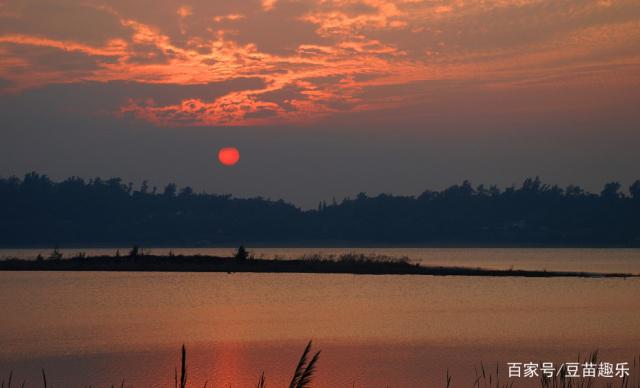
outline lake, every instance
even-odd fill
[[[38,386],[40,369],[45,368],[50,385],[59,387],[119,385],[124,377],[126,386],[147,387],[173,387],[174,367],[179,366],[179,348],[184,343],[187,347],[189,383],[201,387],[208,380],[210,387],[253,387],[263,369],[270,387],[285,386],[308,339],[313,339],[314,347],[322,351],[313,387],[444,387],[447,367],[453,377],[453,387],[471,387],[477,365],[505,368],[507,362],[549,361],[568,362],[599,348],[601,361],[630,362],[640,353],[640,279],[522,278],[340,275],[330,274],[120,273],[112,272],[0,272],[0,377],[14,370],[14,381],[27,380],[27,386]],[[305,254],[358,252],[405,256],[421,263],[480,267],[640,273],[640,249],[420,248],[254,248],[256,257],[297,257]],[[151,253],[197,253],[227,256],[233,253],[233,248],[154,248]],[[0,257],[34,257],[40,252],[46,257],[50,250],[0,250]],[[114,254],[113,249],[71,249],[66,254],[78,252]],[[515,386],[527,386],[527,380],[518,380]]]

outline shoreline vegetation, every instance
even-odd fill
[[[393,257],[381,255],[367,255],[351,253],[340,255],[309,255],[294,259],[272,258],[274,259],[254,258],[242,245],[233,256],[226,257],[202,255],[175,255],[171,252],[167,255],[158,255],[146,254],[139,247],[133,247],[127,255],[121,256],[118,250],[115,255],[88,256],[81,252],[65,259],[57,248],[46,259],[41,256],[31,260],[27,259],[9,258],[0,261],[0,271],[112,271],[135,272],[194,272],[247,273],[299,273],[332,274],[387,275],[473,276],[514,277],[571,277],[594,278],[617,278],[638,277],[640,274],[567,271],[530,270],[518,269],[492,269],[472,267],[440,266],[426,266],[419,263],[412,263],[408,257]]]
[[[625,188],[618,182],[608,182],[597,192],[589,192],[575,184],[564,187],[545,183],[538,178],[527,178],[518,186],[500,187],[473,184],[467,181],[439,190],[426,190],[415,195],[369,194],[362,192],[350,197],[320,202],[316,208],[301,208],[292,203],[260,197],[244,198],[195,190],[189,186],[180,188],[171,183],[162,188],[152,186],[145,181],[138,187],[119,178],[85,180],[77,177],[54,182],[47,176],[33,172],[21,177],[0,177],[0,247],[45,246],[99,246],[136,243],[151,246],[216,246],[240,243],[278,245],[315,245],[460,246],[636,247],[640,247],[640,179]]]

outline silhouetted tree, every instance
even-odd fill
[[[583,195],[584,194],[584,190],[579,186],[573,185],[569,185],[565,190],[566,196],[571,197],[579,197]]]
[[[470,196],[475,194],[475,190],[473,188],[471,184],[468,180],[464,180],[461,186],[460,187],[460,194],[463,196]]]
[[[590,193],[575,185],[563,189],[545,184],[538,178],[529,178],[519,186],[511,186],[502,191],[496,185],[473,188],[469,180],[437,192],[428,190],[416,197],[382,194],[372,197],[360,192],[353,200],[348,197],[339,202],[334,199],[329,207],[321,200],[317,210],[305,211],[281,200],[273,201],[258,197],[245,199],[224,195],[196,193],[189,187],[178,190],[175,184],[168,184],[162,193],[133,191],[118,178],[83,180],[74,176],[61,182],[53,182],[47,176],[31,172],[21,179],[16,177],[0,178],[0,245],[65,244],[120,244],[135,241],[145,244],[221,244],[237,241],[276,242],[323,241],[349,241],[366,243],[565,244],[582,245],[593,244],[638,245],[640,233],[640,184],[637,180],[629,188],[631,199],[622,195],[620,183],[611,182],[598,194]],[[132,254],[143,254],[138,250],[133,250]]]
[[[173,197],[176,195],[177,191],[177,187],[174,183],[170,183],[166,185],[164,189],[163,194],[166,197]]]
[[[619,191],[621,188],[621,184],[618,182],[608,182],[610,183],[606,183],[601,193],[601,198],[610,200],[619,198],[621,194],[620,195]]]
[[[531,193],[535,194],[540,192],[543,191],[543,186],[539,177],[537,176],[536,175],[535,179],[528,178],[524,181],[520,190],[522,192]]]
[[[185,187],[180,191],[179,196],[183,197],[187,197],[193,195],[193,190],[191,187],[187,186],[188,187]]]
[[[234,256],[235,259],[238,260],[242,261],[248,259],[249,255],[247,251],[243,245],[240,245],[240,246],[237,250]]]
[[[629,190],[631,197],[636,200],[640,200],[640,180],[636,180],[633,184],[630,185]]]
[[[60,260],[63,258],[63,254],[59,251],[58,247],[56,246],[52,252],[50,253],[49,258],[51,260]]]
[[[128,256],[131,257],[138,257],[140,254],[140,249],[138,245],[134,245],[129,252]]]
[[[149,188],[148,181],[146,180],[144,180],[141,185],[139,193],[145,194],[147,193]]]

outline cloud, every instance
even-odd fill
[[[14,84],[9,80],[0,78],[0,91],[3,89],[7,89],[11,87]]]
[[[52,84],[29,90],[22,93],[11,93],[0,96],[4,116],[23,117],[32,115],[35,109],[39,115],[52,116],[68,115],[97,118],[112,116],[123,117],[127,116],[138,119],[148,119],[153,116],[144,115],[142,111],[148,108],[159,118],[153,123],[162,124],[160,117],[169,117],[170,106],[179,106],[183,109],[177,109],[173,119],[176,124],[196,124],[197,110],[193,105],[193,101],[200,101],[200,105],[215,104],[231,95],[235,95],[244,91],[263,88],[265,84],[262,78],[238,78],[225,81],[191,85],[146,83],[127,81],[91,82]],[[189,115],[194,116],[193,120],[186,120]],[[137,111],[131,107],[140,107]]]
[[[180,6],[169,0],[114,1],[88,0],[28,0],[7,2],[0,6],[0,78],[9,83],[0,93],[30,94],[67,84],[72,91],[102,90],[106,95],[91,95],[91,99],[121,119],[143,120],[156,125],[258,125],[317,122],[349,111],[376,117],[392,107],[427,105],[444,84],[463,94],[465,88],[487,92],[508,89],[519,91],[524,87],[550,87],[558,83],[587,83],[590,77],[627,79],[626,88],[636,84],[640,61],[640,4],[633,0],[569,2],[546,0],[493,1],[349,0],[268,1],[248,0],[225,2],[194,0]]]
[[[101,45],[113,39],[126,39],[130,33],[126,27],[122,25],[116,16],[86,2],[67,0],[23,0],[17,1],[11,0],[0,4],[2,12],[0,12],[0,35],[11,35],[18,34],[64,41],[73,41],[81,44],[92,45]]]

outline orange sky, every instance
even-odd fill
[[[166,1],[29,0],[0,2],[0,94],[18,94],[52,84],[77,84],[106,85],[110,82],[126,82],[131,93],[124,93],[104,109],[112,117],[139,120],[158,126],[222,126],[313,123],[357,112],[375,118],[378,112],[432,103],[441,95],[454,96],[450,104],[456,106],[456,96],[527,92],[562,86],[594,92],[603,83],[616,90],[638,85],[640,70],[640,1],[583,1],[531,0],[504,1],[340,0],[310,0]],[[514,105],[513,110],[536,108]],[[596,107],[601,101],[590,101]]]

